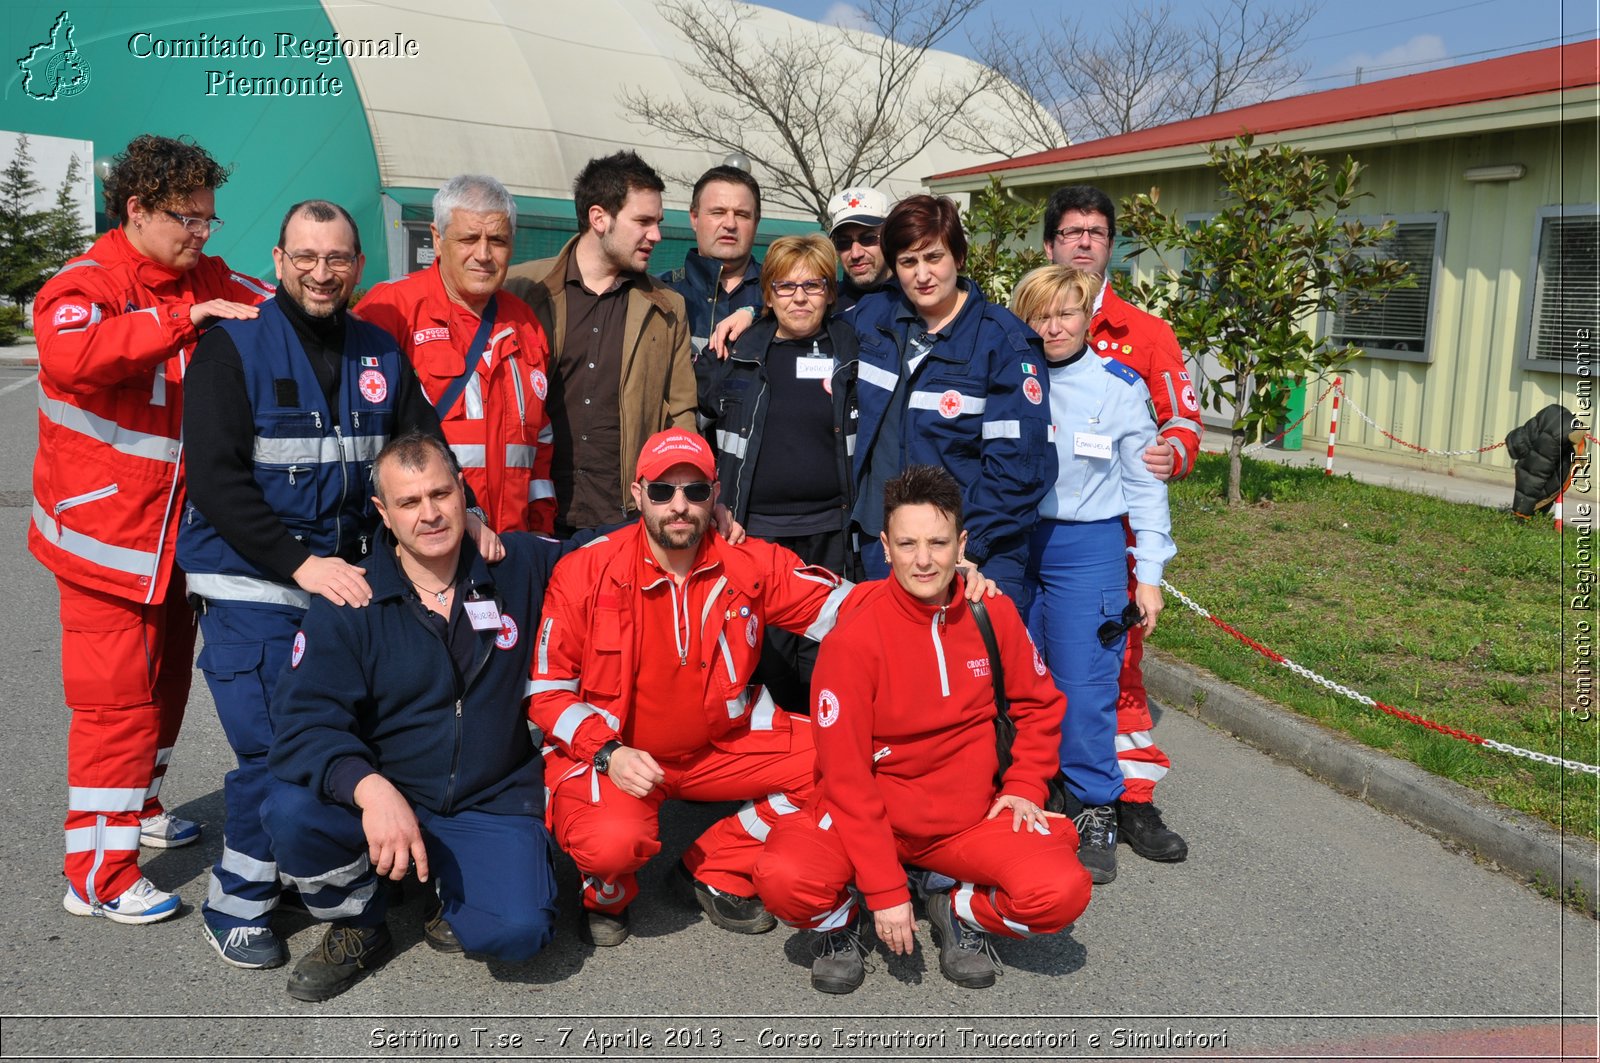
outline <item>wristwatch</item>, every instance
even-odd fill
[[[466,512],[478,518],[481,524],[487,527],[486,513],[480,506],[474,506],[468,508]]]
[[[593,757],[593,765],[596,771],[601,774],[607,774],[611,758],[615,751],[623,745],[621,739],[614,739],[604,744]]]

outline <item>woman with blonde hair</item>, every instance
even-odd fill
[[[1028,626],[1068,704],[1061,738],[1061,762],[1070,794],[1083,805],[1073,817],[1080,836],[1079,857],[1096,884],[1113,881],[1116,873],[1116,802],[1124,788],[1115,748],[1118,680],[1127,632],[1137,625],[1149,636],[1164,605],[1160,589],[1164,566],[1175,554],[1165,485],[1146,468],[1141,453],[1155,441],[1156,424],[1148,390],[1136,371],[1115,360],[1091,354],[1086,340],[1095,296],[1103,284],[1099,275],[1055,264],[1028,273],[1014,292],[1011,307],[1043,340],[1059,473],[1039,506],[1040,519],[1032,534],[1028,576],[1035,588]],[[1124,517],[1134,532],[1135,593],[1129,601]]]

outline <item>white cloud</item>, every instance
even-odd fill
[[[819,21],[825,24],[849,29],[866,30],[870,27],[863,12],[851,4],[840,1],[831,5]]]
[[[1443,39],[1436,34],[1419,34],[1402,43],[1378,53],[1360,52],[1349,55],[1339,62],[1341,69],[1353,72],[1357,67],[1363,70],[1363,80],[1400,76],[1443,65],[1448,53]]]

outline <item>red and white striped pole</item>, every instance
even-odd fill
[[[1564,487],[1563,491],[1558,494],[1552,507],[1553,524],[1555,532],[1561,533],[1563,526],[1563,507]]]
[[[1342,391],[1342,377],[1336,377],[1333,386],[1333,398],[1325,470],[1325,475],[1331,476],[1333,471],[1333,462],[1337,431],[1339,404]]]

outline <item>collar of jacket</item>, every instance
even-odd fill
[[[126,264],[132,271],[140,284],[153,291],[162,289],[175,284],[183,277],[186,271],[177,270],[148,257],[138,250],[126,236],[119,226],[108,231],[103,238],[108,241],[115,252],[115,257]],[[102,263],[109,266],[113,263]]]
[[[410,583],[401,568],[396,553],[398,542],[387,527],[381,527],[376,537],[375,548],[366,560],[369,584],[373,593],[373,602],[403,597]],[[477,551],[470,535],[463,534],[456,586],[464,588],[466,598],[493,599],[495,595],[495,585],[488,565]],[[464,579],[459,575],[464,567],[466,573]]]
[[[1100,308],[1096,317],[1103,319],[1106,324],[1114,328],[1121,329],[1125,328],[1128,320],[1128,304],[1117,294],[1108,281],[1103,290]]]
[[[900,583],[893,573],[883,581],[889,585],[889,593],[901,611],[920,626],[930,624],[936,615],[943,611],[946,625],[959,622],[968,610],[965,596],[966,590],[964,578],[958,570],[954,577],[952,585],[953,592],[949,603],[943,606],[933,605],[912,596]]]
[[[980,288],[968,278],[961,276],[957,278],[957,289],[966,293],[966,298],[955,317],[938,332],[929,334],[953,338],[970,327],[975,318],[982,316],[988,304]],[[921,315],[901,288],[884,289],[893,292],[899,299],[891,317],[892,326],[879,326],[906,337],[914,325],[921,322]],[[928,356],[939,360],[964,362],[969,358],[970,350],[957,357],[948,344],[934,344]]]
[[[630,298],[635,294],[649,301],[664,314],[673,315],[680,313],[673,307],[673,300],[682,298],[647,272],[630,274],[634,282]],[[557,297],[564,288],[568,263],[582,234],[572,237],[552,261],[551,268],[539,282],[552,299]]]
[[[778,327],[775,315],[769,311],[764,313],[732,345],[728,358],[764,363],[771,345],[777,341],[776,332]],[[854,335],[854,327],[830,314],[825,317],[821,329],[813,336],[827,335],[833,347],[833,356],[837,361],[840,351]],[[838,365],[852,364],[856,359],[851,358]],[[794,342],[806,342],[803,338]],[[745,353],[741,356],[741,347]]]
[[[738,547],[729,546],[713,526],[707,529],[705,546],[695,566],[696,573],[711,567],[727,578],[730,591],[752,599],[760,594],[760,578],[753,565],[744,563],[745,553]],[[641,569],[640,553],[648,548],[642,518],[622,529],[608,534],[607,541],[616,543],[615,552],[607,563],[605,578],[618,589],[635,588],[638,573]],[[601,549],[605,547],[595,545],[584,549]]]
[[[684,277],[692,283],[697,290],[709,292],[721,283],[722,266],[721,261],[704,256],[696,249],[692,249],[687,252],[682,270]],[[759,284],[760,268],[752,252],[739,284],[734,288],[734,292],[751,283]]]

